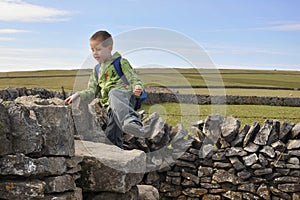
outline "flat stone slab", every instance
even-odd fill
[[[143,151],[137,150],[123,150],[113,145],[108,145],[106,144],[75,140],[75,156],[83,157],[83,160],[81,164],[82,168],[82,172],[81,177],[79,180],[79,184],[83,189],[83,191],[94,192],[99,192],[103,191],[124,193],[127,192],[134,186],[141,182],[146,169],[146,155]]]

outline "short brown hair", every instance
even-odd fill
[[[95,40],[102,41],[102,46],[106,47],[109,46],[113,46],[113,40],[111,34],[106,31],[100,30],[102,31],[98,31],[91,36],[90,40]]]

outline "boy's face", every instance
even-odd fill
[[[100,40],[90,40],[90,45],[93,55],[94,58],[100,63],[101,63],[107,60],[107,58],[111,57],[112,46],[105,47],[101,45],[102,41]]]

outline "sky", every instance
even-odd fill
[[[114,51],[119,51],[127,58],[134,67],[205,67],[212,65],[217,68],[288,70],[300,70],[300,1],[296,0],[153,0],[149,1],[143,0],[35,0],[0,0],[0,72],[52,69],[69,69],[92,68],[95,62],[92,58],[89,43],[90,35],[99,30],[106,30],[112,34],[115,40]]]

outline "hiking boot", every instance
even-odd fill
[[[128,123],[124,125],[123,124],[122,130],[126,133],[132,135],[136,137],[146,137],[144,128],[143,126],[136,123]]]

